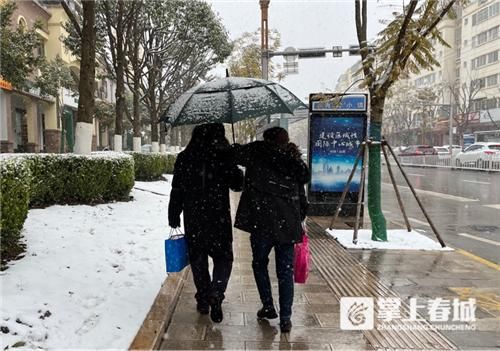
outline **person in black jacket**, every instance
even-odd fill
[[[282,332],[290,332],[294,284],[293,278],[294,244],[302,240],[302,222],[305,218],[307,209],[304,185],[309,181],[310,175],[309,169],[301,159],[297,148],[290,145],[287,131],[279,126],[264,131],[264,141],[258,141],[242,146],[235,145],[235,161],[246,168],[245,184],[236,215],[235,227],[250,233],[250,238],[253,257],[252,265],[255,279],[263,307],[256,313],[259,319],[266,318],[270,319],[278,317],[274,307],[268,268],[270,250],[274,248],[275,254],[277,275],[279,283],[280,327]]]
[[[183,211],[185,233],[188,244],[189,256],[194,281],[197,291],[195,297],[197,301],[197,308],[200,313],[208,314],[211,307],[210,315],[214,322],[222,322],[223,314],[221,306],[232,269],[233,258],[232,241],[232,225],[230,211],[229,189],[241,191],[243,184],[243,173],[232,160],[232,151],[226,138],[223,125],[219,123],[212,123],[197,126],[193,131],[190,142],[184,151],[179,154],[175,164],[169,206],[169,225],[174,228],[180,227],[180,215]],[[214,266],[211,280],[209,275],[208,256],[212,258]]]

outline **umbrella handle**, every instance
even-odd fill
[[[232,131],[233,140],[233,144],[237,143],[235,141],[235,136],[234,123],[235,122],[231,121]]]

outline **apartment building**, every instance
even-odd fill
[[[416,91],[433,91],[435,98],[421,101],[420,106],[412,107],[411,116],[412,129],[410,143],[427,143],[435,145],[449,144],[450,108],[453,116],[452,128],[455,143],[460,139],[456,133],[459,125],[463,127],[465,133],[472,133],[476,131],[500,129],[500,0],[472,0],[465,7],[457,9],[457,19],[445,18],[437,27],[450,47],[434,42],[435,56],[440,65],[432,70],[425,70],[416,75],[414,73],[397,84],[412,87]],[[402,142],[402,135],[409,130],[399,130],[397,124],[391,122],[387,114],[384,133],[394,145]],[[340,92],[354,80],[354,66],[340,76],[336,90]],[[406,89],[392,88],[394,95]]]
[[[23,91],[14,89],[8,81],[0,80],[0,130],[1,152],[52,152],[71,151],[74,143],[74,129],[77,121],[78,97],[73,91],[62,88],[59,95],[58,101],[51,97],[41,96],[39,90],[32,88]],[[79,76],[80,65],[79,60],[66,49],[61,39],[68,35],[63,24],[68,21],[68,17],[59,0],[16,1],[17,8],[12,17],[12,26],[24,26],[31,28],[37,20],[42,23],[42,28],[36,31],[42,40],[41,46],[33,54],[44,56],[47,61],[51,61],[58,57],[70,68],[75,77]],[[114,104],[114,81],[104,78],[96,83],[96,97]],[[106,136],[101,135],[98,121],[94,120],[93,150],[109,144]],[[71,10],[77,13],[81,12],[81,6],[78,0],[66,0]]]
[[[28,88],[23,90],[14,89],[10,83],[2,79],[0,86],[0,134],[1,152],[41,152],[45,147],[44,123],[48,120],[50,107],[55,103],[53,99],[41,96],[38,90],[30,86],[32,82],[28,81]],[[50,14],[45,7],[36,1],[18,1],[16,10],[11,16],[11,27],[32,28],[36,22],[41,23],[41,28],[36,31],[42,40],[40,45],[32,55],[45,55],[49,32],[48,23],[50,18]]]
[[[500,62],[499,58],[500,52],[500,0],[477,0],[470,3],[462,12],[461,25],[461,53],[460,82],[470,85],[472,81],[475,87],[472,98],[473,102],[472,106],[473,114],[470,118],[468,132],[472,132],[481,130],[500,129]]]

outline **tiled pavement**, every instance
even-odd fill
[[[196,312],[194,296],[195,290],[190,273],[183,289],[160,349],[196,349],[200,350],[227,349],[263,349],[283,349],[287,350],[330,349],[368,350],[373,349],[361,332],[339,330],[339,304],[323,277],[313,265],[307,284],[295,286],[295,300],[292,319],[294,326],[291,333],[286,335],[279,334],[278,320],[258,322],[255,314],[260,305],[251,267],[251,252],[248,234],[235,230],[235,261],[224,304],[224,321],[220,324],[213,324],[208,316],[201,316]],[[500,348],[500,284],[498,270],[487,267],[456,252],[389,251],[381,250],[349,250],[350,254],[378,278],[386,286],[407,302],[411,296],[427,300],[439,297],[446,298],[458,297],[463,300],[474,296],[478,301],[476,331],[442,331],[459,349],[478,349],[487,350]],[[271,273],[275,298],[277,303],[277,285],[272,258],[269,267]],[[314,218],[316,222],[325,227],[329,225],[329,218]]]
[[[409,303],[410,298],[415,298],[425,306],[430,301],[437,298],[466,300],[474,297],[477,301],[476,319],[474,323],[476,330],[464,331],[456,330],[440,331],[460,349],[469,350],[483,350],[500,349],[500,275],[498,270],[471,259],[457,251],[411,251],[389,250],[349,250],[347,251],[381,281],[386,286],[399,295],[403,302]],[[315,218],[314,220],[324,228],[328,227],[331,218]],[[424,317],[429,320],[429,316],[424,313]],[[365,215],[365,222],[369,217]],[[392,222],[388,226],[395,226]]]
[[[195,288],[190,274],[184,286],[170,324],[164,337],[161,349],[202,349],[206,350],[213,349],[282,350],[332,350],[349,349],[364,350],[371,349],[361,332],[339,330],[339,305],[332,292],[320,274],[313,267],[306,285],[295,285],[295,299],[292,320],[294,326],[290,334],[281,334],[279,330],[278,319],[258,322],[255,316],[260,304],[251,266],[251,252],[248,234],[236,230],[234,243],[235,261],[225,300],[223,304],[224,320],[219,324],[212,323],[209,317],[198,314],[194,298]],[[273,284],[273,291],[277,306],[277,282],[272,258],[269,266]]]

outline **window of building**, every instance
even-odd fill
[[[463,67],[466,68],[467,68],[467,63],[465,60],[463,63]]]
[[[478,0],[478,6],[479,6],[487,2],[489,0]]]
[[[493,27],[488,30],[481,32],[478,34],[472,37],[472,42],[471,40],[472,47],[476,47],[490,41],[497,39],[499,35],[499,32],[500,26],[496,25],[498,26]]]
[[[468,17],[464,18],[464,25],[467,25],[468,23],[468,18],[466,18]]]
[[[486,31],[477,35],[477,44],[480,45],[486,42],[487,42],[488,38],[487,33]]]
[[[38,57],[45,57],[45,53],[44,42],[42,39],[36,49],[37,58]]]
[[[27,28],[27,23],[24,17],[20,16],[18,19],[18,26],[21,30],[22,31],[26,30]]]
[[[489,109],[494,109],[500,106],[499,105],[498,102],[500,101],[496,98],[489,98],[491,99],[487,99],[486,104],[486,108]]]
[[[472,25],[474,26],[483,22],[499,14],[500,12],[500,2],[496,2],[496,3],[482,9],[472,16]]]
[[[487,64],[491,64],[497,62],[499,58],[498,55],[498,50],[482,55],[473,59],[471,62],[473,70],[481,67]]]
[[[455,38],[455,42],[456,44],[460,44],[462,35],[461,34],[461,27],[457,28],[456,28],[454,32]]]
[[[487,8],[485,8],[481,10],[477,13],[477,19],[478,23],[480,23],[486,21],[488,18],[489,9]]]
[[[496,86],[498,83],[498,74],[496,74],[486,77],[486,86],[490,87],[492,86]]]
[[[499,32],[499,28],[500,26],[495,26],[497,27],[494,27],[489,30],[488,31],[488,40],[493,40],[497,38],[498,38]]]
[[[467,46],[468,42],[467,40],[464,40],[464,44],[463,44],[465,48]]]
[[[498,51],[495,51],[488,54],[487,53],[487,58],[488,64],[490,64],[498,61]]]
[[[484,78],[478,78],[480,79],[476,79],[474,82],[475,87],[481,89],[485,87],[486,85],[486,79]]]
[[[108,85],[106,80],[103,80],[103,87],[102,85],[103,91],[103,95],[106,100],[108,97]]]
[[[500,3],[498,2],[490,6],[489,7],[489,17],[493,17],[499,14],[500,10]]]

